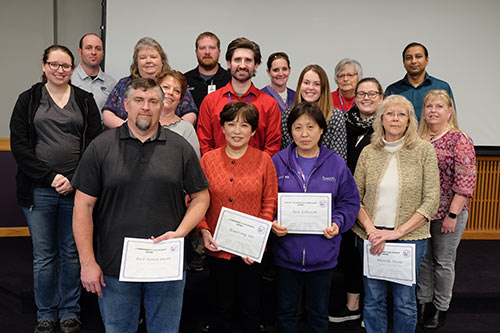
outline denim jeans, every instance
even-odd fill
[[[374,332],[378,333],[387,332],[387,298],[388,288],[391,288],[394,303],[393,308],[393,333],[402,333],[415,332],[417,321],[416,284],[408,286],[387,281],[368,278],[363,276],[365,296],[364,301],[363,317],[367,332],[370,333]],[[418,280],[418,271],[426,252],[427,246],[427,239],[411,241],[390,241],[397,243],[415,244],[416,274],[417,282]],[[358,248],[363,252],[363,240],[358,237]]]
[[[278,279],[277,283],[278,293],[278,307],[277,316],[278,332],[286,333],[299,331],[297,321],[297,309],[303,285],[304,289],[307,312],[307,332],[328,332],[328,307],[333,269],[322,270],[310,272],[302,272],[280,267],[277,267]]]
[[[178,281],[156,282],[141,283],[139,282],[120,282],[117,277],[104,276],[106,287],[102,288],[103,297],[98,299],[102,319],[107,333],[118,333],[137,332],[141,305],[141,302],[144,306],[147,331],[151,333],[164,332],[173,333],[179,331],[179,326],[181,317],[185,279],[185,271],[183,279]]]
[[[33,207],[23,209],[29,228],[33,245],[33,256],[34,294],[37,307],[37,320],[47,319],[54,321],[79,317],[80,309],[79,305],[80,289],[80,264],[72,230],[72,219],[74,200],[74,195],[63,196],[58,194],[53,188],[34,188]]]
[[[420,276],[417,288],[417,294],[418,298],[421,303],[428,303],[433,302],[436,308],[441,311],[447,311],[451,301],[453,288],[455,277],[455,265],[457,249],[466,225],[468,216],[468,211],[462,211],[457,218],[455,232],[445,234],[441,233],[443,219],[431,221],[431,238],[428,243],[427,252],[420,268]]]

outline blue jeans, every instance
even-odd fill
[[[47,319],[54,321],[79,317],[80,308],[79,304],[80,290],[80,265],[72,229],[72,219],[74,200],[74,195],[63,196],[58,194],[53,188],[34,188],[33,208],[23,208],[24,213],[29,227],[33,245],[33,256],[34,294],[37,307],[37,320]]]
[[[408,286],[392,282],[374,279],[370,279],[365,276],[363,278],[365,295],[364,302],[363,319],[368,333],[375,332],[379,333],[387,332],[387,298],[388,288],[391,288],[394,303],[393,308],[393,333],[400,333],[415,332],[417,321],[416,284]],[[415,257],[416,261],[416,276],[418,282],[418,270],[424,258],[427,247],[427,239],[412,241],[391,241],[391,242],[412,244],[416,245]],[[358,248],[363,252],[363,240],[358,237]]]
[[[307,312],[307,332],[328,332],[328,308],[330,292],[330,286],[332,278],[333,269],[322,270],[310,272],[302,272],[280,267],[277,267],[278,279],[278,307],[277,316],[278,332],[285,332],[287,333],[298,332],[297,315],[297,308],[302,289],[304,287]]]
[[[152,333],[161,332],[178,332],[181,317],[184,287],[185,285],[185,271],[183,279],[178,281],[156,282],[143,283],[137,282],[120,282],[117,277],[104,276],[106,287],[102,288],[103,297],[98,299],[102,319],[107,333],[118,333],[137,332],[141,305],[144,304],[147,331]]]

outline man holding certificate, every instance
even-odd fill
[[[160,87],[151,79],[140,78],[132,81],[126,90],[124,106],[128,113],[128,120],[120,127],[107,131],[93,141],[84,154],[72,182],[76,191],[73,221],[73,230],[81,264],[81,281],[86,290],[98,295],[101,314],[107,332],[136,332],[138,325],[141,302],[144,306],[147,330],[151,332],[177,332],[179,328],[185,280],[182,259],[182,239],[197,225],[204,215],[209,203],[208,184],[201,168],[196,154],[189,143],[180,136],[160,126],[159,120],[164,94]],[[186,192],[192,199],[187,209],[185,203]],[[169,240],[169,244],[156,244],[164,240]]]
[[[287,129],[293,140],[292,144],[274,156],[273,161],[277,172],[280,195],[278,205],[279,221],[274,221],[272,229],[278,238],[273,247],[274,259],[278,275],[278,304],[277,319],[279,332],[298,332],[296,313],[302,286],[304,284],[308,312],[307,332],[328,332],[328,306],[333,268],[336,267],[341,238],[339,234],[351,229],[359,210],[359,197],[355,182],[346,164],[342,158],[325,147],[319,144],[321,136],[327,127],[325,119],[316,103],[304,102],[294,107],[288,117]],[[315,90],[312,84],[304,89],[314,94]]]
[[[205,218],[197,227],[203,239],[209,265],[214,298],[211,304],[212,310],[210,328],[212,332],[231,332],[231,316],[234,307],[233,300],[237,294],[239,301],[240,319],[242,332],[257,332],[260,322],[260,302],[261,266],[248,257],[240,257],[220,250],[214,236],[219,219],[219,215],[227,215],[228,211],[224,207],[269,221],[269,226],[276,212],[277,186],[276,173],[271,158],[267,153],[249,146],[249,140],[254,135],[259,123],[259,113],[254,105],[241,102],[233,102],[224,106],[220,116],[220,121],[227,144],[204,154],[200,162],[210,185],[210,205]],[[242,229],[228,227],[226,231],[226,238],[241,239],[240,249],[248,244],[243,241],[246,232]],[[240,224],[252,225],[253,221],[238,219]],[[221,216],[220,223],[225,220]],[[232,213],[233,218],[238,214]],[[238,247],[237,243],[232,247]]]

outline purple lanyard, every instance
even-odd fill
[[[231,94],[232,93],[228,92],[229,102],[231,103],[232,101]],[[245,103],[248,104],[249,100],[250,100],[251,94],[249,94],[247,99]]]

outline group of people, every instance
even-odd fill
[[[82,36],[79,47],[81,62],[77,67],[70,49],[54,44],[45,50],[42,59],[42,80],[20,95],[11,116],[11,148],[18,165],[17,198],[25,213],[33,243],[34,294],[38,310],[36,332],[53,332],[58,321],[62,332],[80,331],[79,306],[80,285],[97,296],[104,325],[108,332],[136,332],[142,305],[148,332],[178,332],[185,280],[162,282],[125,282],[118,280],[124,237],[147,238],[155,242],[197,234],[186,246],[199,244],[207,256],[212,293],[210,331],[230,333],[234,308],[238,310],[242,332],[257,332],[261,327],[261,289],[263,266],[246,257],[240,257],[221,250],[213,237],[222,206],[268,220],[273,225],[267,248],[276,271],[277,329],[281,332],[298,331],[298,309],[305,303],[308,332],[328,332],[328,323],[362,318],[368,332],[387,332],[387,305],[388,287],[393,292],[393,332],[414,332],[418,320],[426,329],[443,326],[452,294],[456,251],[467,221],[468,203],[475,187],[475,155],[472,140],[458,128],[453,98],[449,85],[424,71],[429,59],[426,47],[418,43],[410,43],[402,53],[407,75],[384,91],[377,78],[362,78],[362,65],[354,59],[342,59],[333,71],[338,90],[331,91],[326,70],[314,63],[302,69],[295,91],[287,87],[291,68],[289,56],[283,52],[271,53],[266,64],[271,83],[260,91],[251,81],[263,58],[258,44],[242,36],[230,42],[226,52],[227,71],[219,64],[220,40],[214,33],[204,31],[194,42],[199,66],[184,74],[170,68],[165,51],[157,41],[145,36],[134,47],[130,74],[117,82],[99,68],[104,53],[101,39],[93,33]],[[331,218],[322,235],[289,233],[276,219],[278,192],[331,193]],[[380,255],[388,242],[414,244],[417,282],[409,286],[363,276],[362,256]],[[336,287],[333,270],[339,264],[346,284],[346,303],[329,313],[330,289]]]

